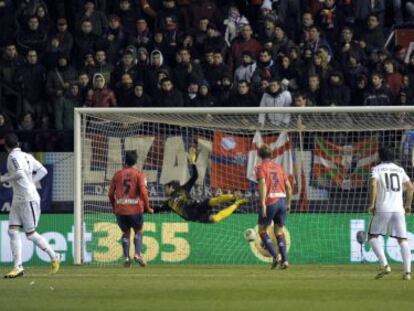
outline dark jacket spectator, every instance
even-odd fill
[[[64,96],[62,100],[62,104],[60,109],[55,109],[55,128],[61,130],[61,129],[68,130],[73,130],[74,124],[74,108],[81,107],[83,106],[84,102],[82,99],[78,83],[72,83]]]
[[[161,89],[155,101],[157,107],[183,107],[184,105],[184,100],[181,92],[175,89],[172,80],[168,78],[164,78],[161,82]]]
[[[71,54],[74,43],[74,39],[72,34],[68,31],[68,24],[66,19],[64,18],[59,18],[57,21],[57,30],[54,35],[55,38],[56,36],[59,40],[59,47],[62,53],[69,55]]]
[[[198,93],[196,97],[193,102],[194,106],[197,107],[215,107],[216,105],[216,101],[215,96],[211,95],[208,82],[206,80],[202,80],[199,84],[199,88]]]
[[[364,48],[366,52],[368,52],[373,49],[382,49],[385,43],[385,37],[379,21],[378,16],[372,15],[368,18],[367,26],[368,25],[367,29],[363,32],[361,36],[361,40],[360,44],[362,48]]]
[[[120,20],[119,16],[115,15],[111,15],[109,19],[109,25],[107,33],[105,37],[108,62],[112,64],[116,64],[116,63],[121,56],[120,52],[123,48],[127,40],[127,36],[121,26]]]
[[[114,66],[110,63],[107,62],[107,59],[105,50],[100,49],[96,51],[95,56],[95,65],[92,72],[93,76],[96,73],[101,73],[104,77],[107,84],[111,84],[111,77],[112,73],[114,70]]]
[[[348,106],[350,102],[351,97],[350,90],[348,86],[344,85],[344,79],[342,73],[334,71],[330,74],[329,81],[323,93],[322,104],[324,106]]]
[[[64,55],[59,55],[57,66],[55,68],[48,72],[46,84],[46,92],[54,102],[58,99],[61,99],[66,91],[68,90],[71,82],[76,81],[77,77],[76,71],[71,65],[70,67],[68,56]]]
[[[0,6],[0,46],[3,46],[11,40],[14,40],[15,36],[16,23],[15,16],[15,5],[13,0],[2,0],[3,5]]]
[[[24,28],[16,34],[16,40],[18,45],[22,50],[26,52],[31,49],[36,50],[41,55],[44,51],[46,46],[47,40],[47,33],[43,30],[39,28],[39,20],[36,16],[32,16],[28,21]]]
[[[134,98],[134,82],[130,74],[126,73],[122,75],[121,80],[119,84],[115,90],[117,101],[119,107],[132,107],[134,106],[132,102]]]
[[[134,62],[134,60],[133,53],[129,51],[126,51],[122,57],[121,62],[114,69],[111,76],[112,86],[116,88],[117,84],[120,83],[121,79],[122,76],[127,73],[131,76],[134,82],[137,81],[138,77],[138,69]]]
[[[250,89],[250,84],[245,81],[239,81],[236,92],[232,93],[229,100],[229,106],[232,107],[257,107],[259,103],[257,98],[254,94]]]
[[[91,22],[92,26],[92,33],[97,34],[95,35],[101,36],[106,33],[108,26],[108,22],[106,17],[104,13],[100,11],[95,9],[95,2],[91,0],[87,0],[89,1],[85,1],[83,9],[77,14],[76,19],[76,30],[79,32],[81,29],[83,21],[87,20]]]
[[[0,79],[9,83],[12,84],[15,82],[15,78],[16,70],[24,64],[24,58],[17,53],[16,45],[12,43],[8,43],[6,46],[4,51],[0,59]]]
[[[147,22],[144,17],[138,17],[136,23],[136,30],[134,33],[129,35],[128,40],[128,44],[131,45],[135,46],[136,48],[143,47],[149,47],[153,38],[153,36],[150,30]]]
[[[80,64],[82,57],[88,53],[94,53],[98,48],[102,48],[105,43],[100,37],[92,32],[92,23],[88,20],[83,20],[81,27],[81,31],[75,38],[75,43],[77,59],[78,63]]]
[[[138,81],[135,85],[134,90],[134,95],[130,105],[133,107],[150,107],[154,106],[154,104],[150,96],[147,95],[144,90],[144,85],[143,83]]]
[[[363,105],[366,106],[389,106],[394,104],[394,100],[391,91],[383,85],[383,75],[374,72],[371,76],[371,86],[366,92],[364,96],[364,100]]]
[[[190,9],[191,23],[193,28],[196,28],[201,18],[206,17],[215,24],[218,26],[221,20],[220,12],[214,2],[210,0],[192,0],[191,2]]]
[[[29,102],[32,111],[35,109],[32,107],[40,102],[43,99],[46,79],[46,70],[43,65],[40,64],[38,60],[38,53],[34,50],[29,50],[26,55],[26,59],[27,63],[16,69],[15,81],[17,85],[21,88],[23,96]]]
[[[179,52],[180,61],[173,71],[174,81],[176,81],[175,85],[177,89],[183,92],[187,89],[190,79],[190,78],[194,78],[198,80],[203,79],[203,73],[200,65],[197,63],[191,60],[191,56],[189,50],[185,48],[181,48]]]

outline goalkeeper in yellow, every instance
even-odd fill
[[[215,196],[199,202],[191,197],[190,192],[198,177],[198,172],[195,164],[197,159],[197,153],[195,148],[190,148],[188,159],[191,166],[191,177],[182,187],[178,181],[171,181],[165,185],[165,193],[168,198],[169,199],[163,203],[163,208],[169,208],[185,220],[190,221],[204,223],[216,223],[221,221],[228,217],[240,206],[247,203],[246,199],[242,198],[241,194],[226,194]],[[222,209],[215,214],[212,209],[220,205],[228,202],[232,202],[232,204]]]

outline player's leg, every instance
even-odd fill
[[[285,200],[279,200],[276,204],[276,214],[274,218],[273,217],[274,225],[274,231],[275,235],[278,245],[279,253],[281,254],[282,258],[282,267],[283,269],[287,269],[289,264],[288,263],[288,256],[285,238],[284,231],[284,227],[286,222],[287,212],[286,214],[285,204]]]
[[[16,210],[20,207],[13,205],[9,215],[9,226],[8,233],[10,240],[10,246],[13,258],[14,266],[12,270],[3,277],[8,278],[15,278],[24,275],[24,269],[22,265],[22,243],[20,234],[19,230],[21,226],[21,223],[18,211]]]
[[[143,235],[143,227],[144,219],[142,214],[138,215],[134,215],[133,217],[134,227],[134,238],[135,252],[134,259],[141,267],[145,267],[146,266],[146,262],[144,258],[143,258],[141,254]]]
[[[383,235],[387,234],[388,223],[391,218],[391,213],[376,213],[373,217],[369,226],[368,235],[368,240],[374,252],[380,263],[381,267],[381,271],[377,274],[376,278],[381,278],[387,274],[391,272],[390,266],[388,264],[387,258],[386,258],[383,246],[379,239],[379,235]]]
[[[242,205],[247,203],[247,200],[245,199],[239,199],[234,202],[234,203],[227,207],[221,210],[215,214],[211,215],[210,216],[210,222],[215,223],[219,222],[225,219],[234,213],[238,207],[239,208]]]
[[[25,204],[25,208],[22,212],[22,225],[24,230],[26,234],[27,239],[31,241],[38,247],[42,250],[47,253],[51,261],[51,273],[56,274],[60,267],[60,258],[58,254],[54,252],[51,246],[43,236],[39,234],[36,230],[40,216],[40,202],[36,201],[31,201]]]
[[[208,204],[210,207],[214,207],[227,202],[231,201],[235,199],[235,196],[232,194],[224,194],[216,196],[215,196],[211,198],[208,200]]]
[[[390,234],[392,237],[396,237],[400,246],[401,254],[403,261],[404,272],[403,279],[407,280],[411,280],[411,249],[409,243],[407,239],[407,235],[405,215],[402,213],[391,213],[393,214],[389,225],[390,229]]]
[[[258,227],[259,235],[265,247],[269,252],[273,258],[271,266],[271,269],[275,269],[278,264],[278,256],[274,245],[273,242],[267,233],[267,230],[271,223],[276,211],[275,205],[271,205],[267,207],[267,213],[266,217],[261,216],[263,215],[259,211],[258,223]]]
[[[116,215],[117,222],[119,227],[122,232],[121,241],[123,253],[124,261],[124,267],[130,267],[131,263],[131,260],[129,255],[130,251],[130,229],[131,227],[128,220],[128,215]]]

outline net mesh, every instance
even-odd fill
[[[263,142],[271,145],[273,159],[283,166],[294,186],[294,198],[286,229],[291,263],[342,263],[376,260],[368,246],[357,242],[357,233],[366,231],[369,219],[365,212],[367,201],[367,183],[371,167],[376,164],[378,147],[385,144],[395,149],[397,160],[412,176],[411,128],[414,128],[414,112],[386,112],[376,111],[361,113],[340,112],[320,113],[250,113],[204,114],[144,113],[118,112],[82,113],[82,175],[81,180],[85,251],[83,261],[103,265],[119,264],[122,260],[121,235],[107,197],[110,180],[116,171],[122,168],[123,158],[126,150],[136,150],[138,154],[137,167],[146,173],[152,207],[157,211],[152,215],[145,215],[143,255],[151,263],[175,263],[232,264],[257,263],[269,260],[259,238],[252,242],[246,241],[243,235],[246,229],[255,227],[257,222],[257,196],[254,167],[257,162],[257,147]],[[239,207],[234,214],[219,223],[205,224],[186,221],[162,206],[165,200],[164,185],[174,179],[183,184],[191,177],[186,154],[191,146],[196,146],[199,152],[197,163],[199,177],[191,192],[192,197],[201,201],[223,193],[241,192],[250,202]],[[390,240],[388,244],[388,256],[398,261],[398,245]],[[231,203],[214,207],[210,213],[215,213]]]

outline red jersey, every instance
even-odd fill
[[[285,184],[288,179],[282,167],[271,160],[266,159],[268,160],[264,160],[256,166],[256,176],[258,180],[264,178],[266,186],[267,191],[266,196],[266,206],[276,203],[280,198],[286,198],[286,193]]]
[[[116,172],[112,179],[108,195],[113,209],[114,214],[125,215],[142,214],[145,208],[147,212],[151,210],[148,196],[146,178],[144,173],[135,168],[129,167]]]

